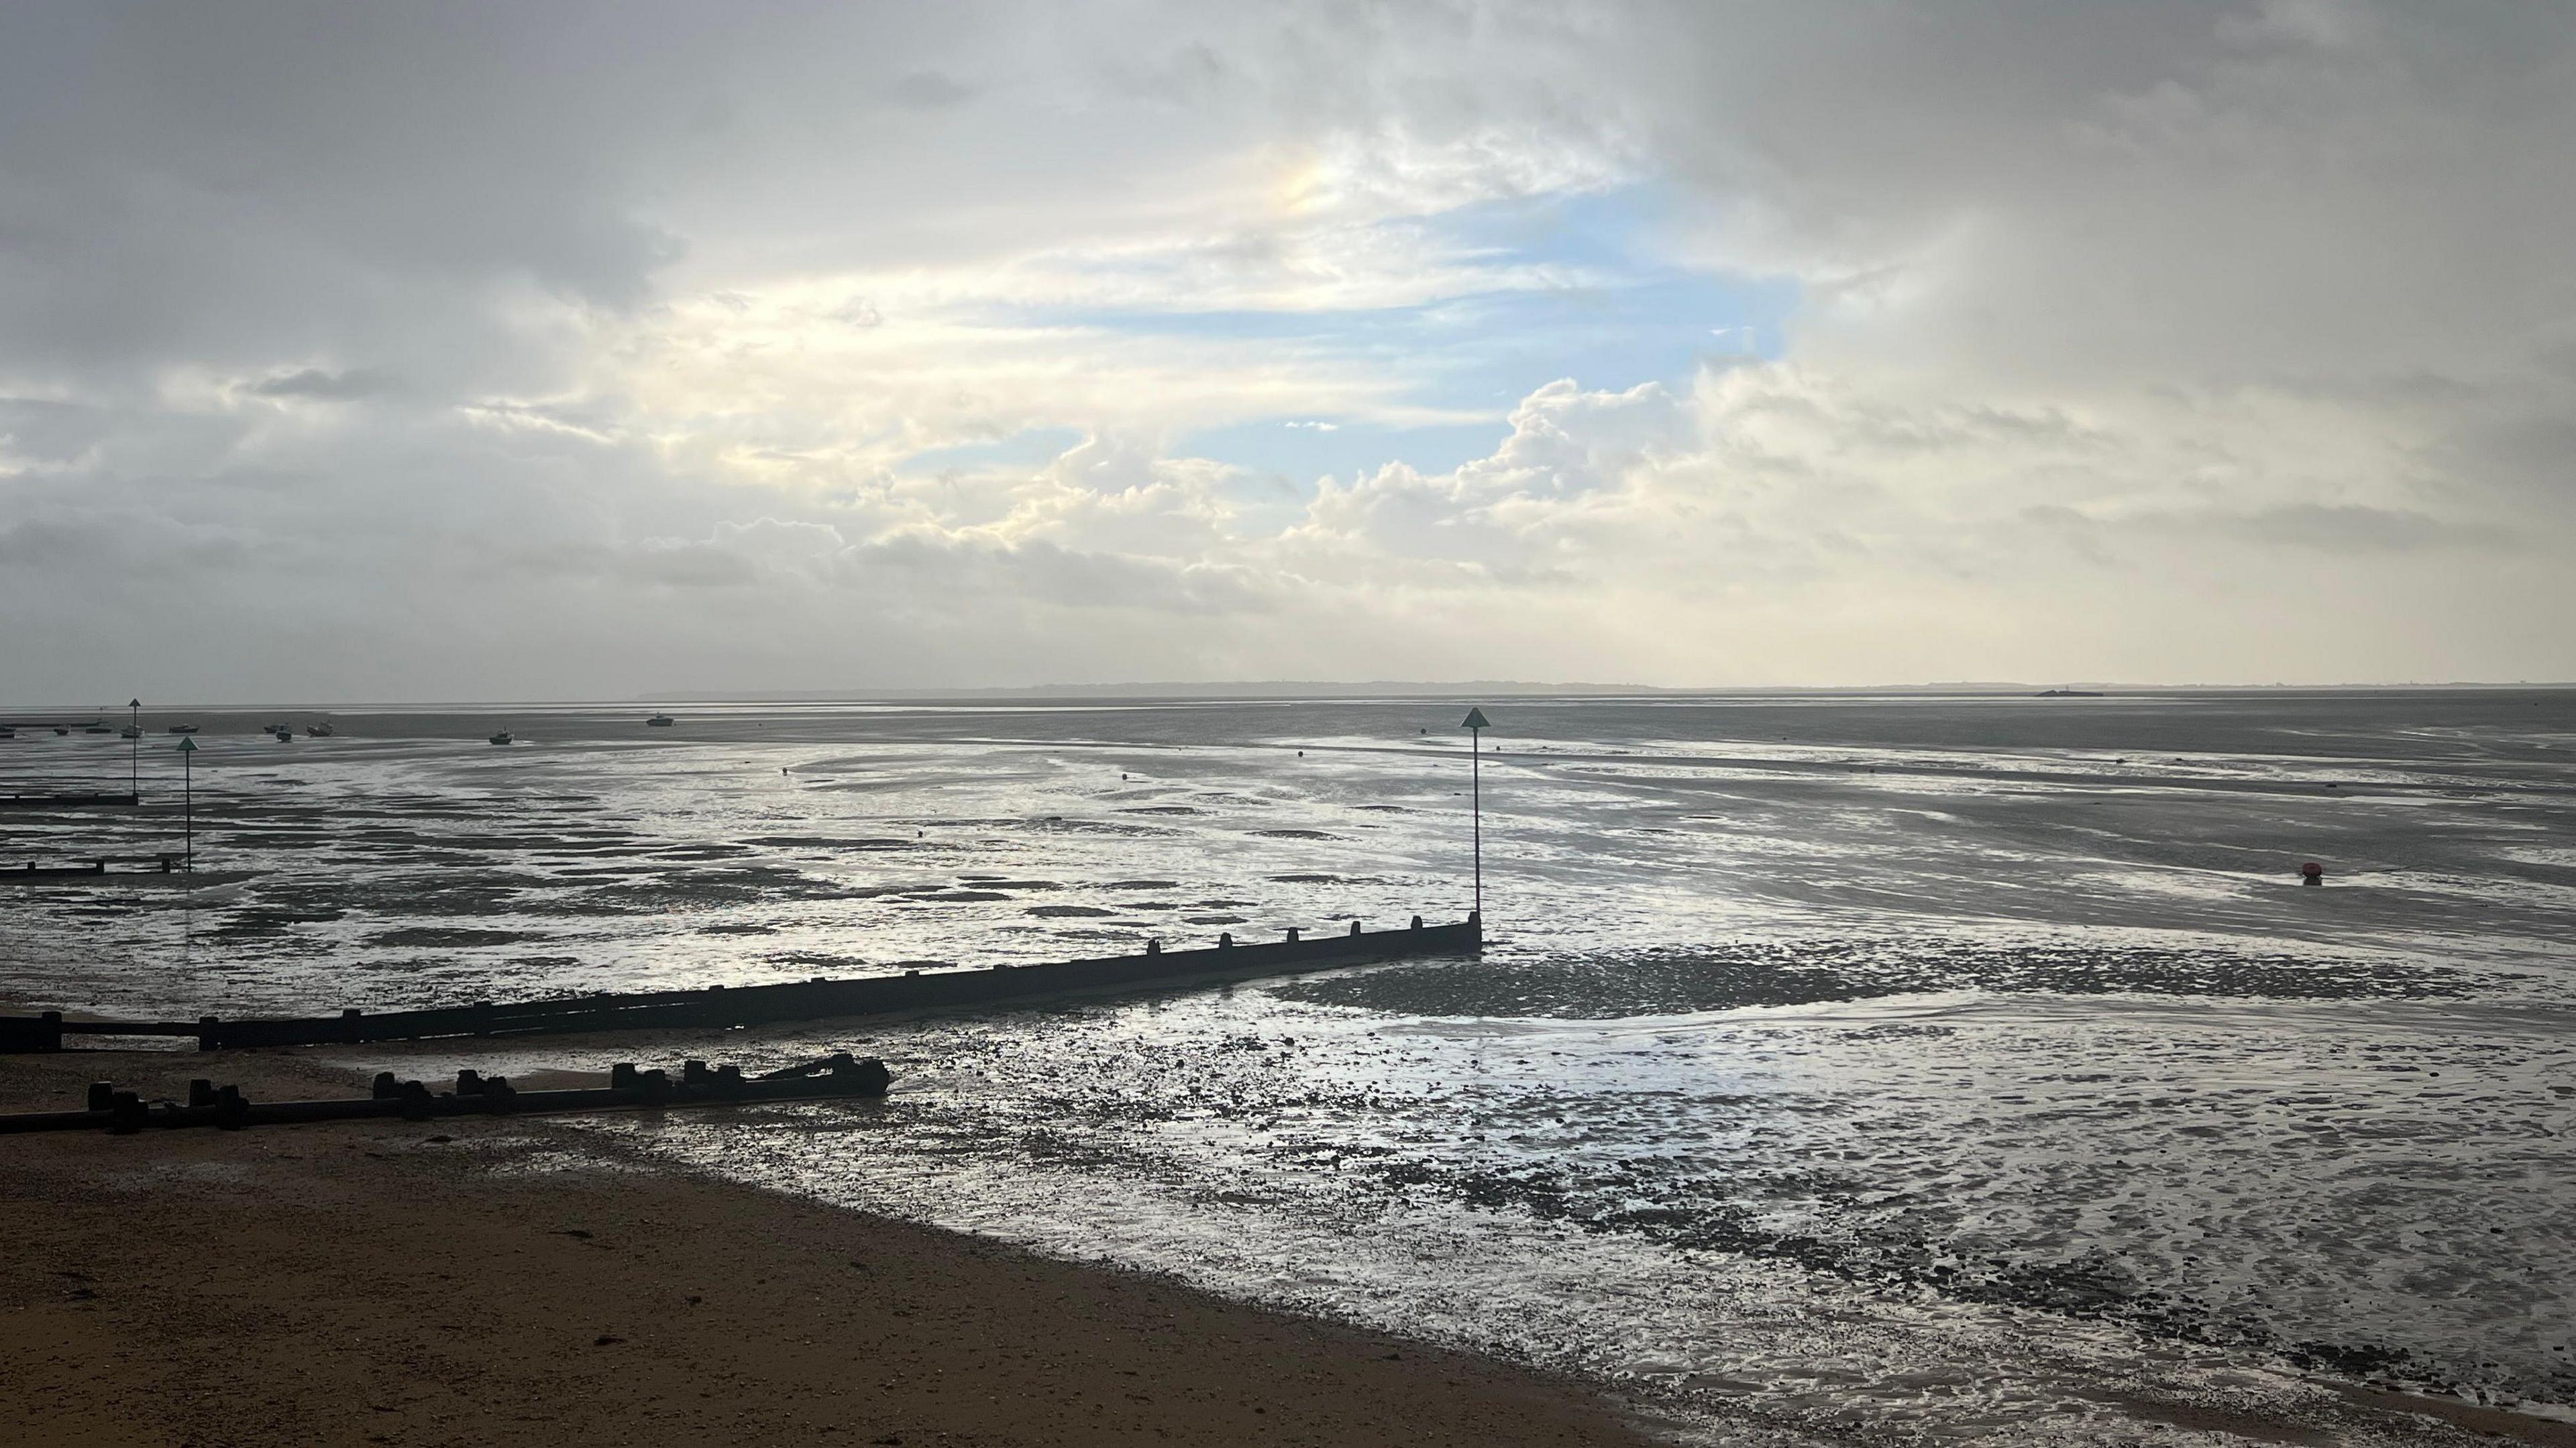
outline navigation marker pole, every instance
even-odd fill
[[[130,793],[135,794],[139,806],[139,744],[141,735],[139,725],[139,698],[130,701],[129,752]]]
[[[1480,750],[1481,730],[1491,726],[1479,707],[1472,707],[1462,725],[1471,731],[1471,785],[1473,832],[1474,886],[1474,910],[1476,918],[1481,922],[1481,807]]]
[[[193,736],[184,736],[178,748],[183,758],[183,837],[185,853],[185,866],[188,873],[193,873],[192,769],[193,755],[197,748]]]

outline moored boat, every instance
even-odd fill
[[[170,725],[167,732],[176,735],[193,735],[199,731],[199,726],[192,723],[180,723]]]
[[[494,733],[488,737],[488,743],[495,745],[510,745],[513,741],[512,733],[506,730]]]
[[[304,732],[308,737],[319,738],[333,737],[335,733],[335,726],[329,722],[325,721],[306,725]]]
[[[674,717],[664,713],[658,713],[644,721],[648,727],[673,727],[676,723]]]

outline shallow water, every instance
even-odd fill
[[[881,1111],[783,1107],[741,1125],[625,1123],[604,1127],[734,1174],[1600,1374],[1648,1390],[1714,1435],[1757,1434],[1937,1441],[2045,1430],[2062,1441],[2174,1441],[2157,1402],[2332,1410],[2295,1369],[2541,1406],[2574,1404],[2576,1188],[2576,696],[2499,692],[2031,700],[1930,697],[1505,702],[1483,765],[1491,951],[1482,962],[1420,962],[1157,999],[735,1037],[724,1051],[759,1064],[854,1045],[897,1061],[900,1089]],[[1448,701],[1149,707],[695,708],[667,735],[625,711],[338,715],[339,738],[276,745],[211,715],[195,775],[200,866],[246,874],[204,889],[10,886],[0,997],[151,1014],[371,1006],[858,972],[912,961],[990,963],[1466,910],[1468,766]],[[146,812],[0,817],[0,861],[164,840],[178,824],[149,777]],[[122,741],[26,735],[0,743],[0,791],[121,783]],[[458,1057],[484,1067],[611,1059],[537,1043]],[[2295,883],[2302,859],[2327,863],[2325,888]]]

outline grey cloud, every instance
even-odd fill
[[[899,104],[920,109],[935,109],[958,104],[973,94],[972,89],[949,77],[932,71],[918,71],[903,76],[890,87],[889,93]]]
[[[756,562],[735,551],[708,544],[685,543],[648,546],[620,558],[620,573],[635,581],[671,587],[687,588],[746,587],[761,581],[761,570]]]
[[[2435,645],[2493,637],[2442,619],[2506,599],[2534,619],[2576,608],[2563,558],[2576,517],[2576,282],[2560,254],[2576,218],[2576,20],[2551,6],[1854,4],[1039,5],[92,5],[32,0],[0,17],[0,428],[0,610],[58,622],[79,648],[0,637],[7,688],[81,697],[126,674],[298,696],[603,691],[671,681],[673,666],[851,679],[1143,676],[1176,659],[1251,660],[1242,671],[1532,672],[1528,603],[1544,600],[1549,647],[1686,683],[1761,664],[1704,642],[1776,636],[1777,668],[1884,673],[1886,640],[2045,614],[2032,646],[2077,649],[2142,595],[2192,608],[2207,580],[2152,577],[2125,557],[2260,554],[2227,587],[2332,592],[2364,610],[2409,579]],[[695,297],[809,285],[797,307],[845,323],[830,345],[876,345],[923,320],[855,274],[1007,266],[1041,244],[1191,259],[1207,278],[1293,264],[1297,233],[1257,211],[1298,166],[1329,161],[1362,193],[1447,147],[1579,153],[1670,206],[1635,242],[1707,267],[1794,275],[1807,290],[1788,345],[1808,388],[1744,362],[1742,406],[1623,392],[1648,378],[1600,375],[1523,400],[1532,425],[1490,459],[1271,505],[1286,538],[1251,537],[1224,492],[1031,522],[913,489],[805,492],[844,438],[793,449],[741,422],[766,399],[657,382],[630,348]],[[802,345],[726,336],[709,373]],[[2512,672],[2576,670],[2564,639],[2541,639]],[[2385,676],[2369,629],[2349,629],[2332,657]],[[183,571],[197,638],[158,629]],[[1923,669],[1991,677],[2016,665],[1960,658]],[[1119,476],[1153,477],[1166,449],[1140,448]],[[2158,636],[2133,657],[2190,669]]]
[[[338,402],[355,401],[383,395],[398,389],[398,381],[391,374],[373,369],[354,369],[335,373],[314,367],[270,376],[246,389],[256,396]]]
[[[2341,557],[2379,553],[2409,553],[2443,549],[2497,550],[2514,546],[2510,532],[2487,524],[2449,521],[2419,511],[2348,504],[2295,504],[2250,510],[2156,511],[2101,519],[2064,506],[2040,505],[2021,510],[2022,520],[2092,545],[2120,537],[2191,541],[2223,540],[2266,548],[2290,547]]]
[[[2492,548],[2509,542],[2509,534],[2489,526],[2448,522],[2421,512],[2350,505],[2299,504],[2273,508],[2242,515],[2213,515],[2197,521],[2248,542],[2291,545],[2334,553],[2417,550],[2452,547]]]

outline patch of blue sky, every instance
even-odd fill
[[[1468,292],[1404,307],[1351,310],[1048,309],[1034,321],[1138,335],[1259,340],[1386,377],[1388,409],[1378,415],[1284,416],[1237,422],[1182,436],[1177,445],[1187,453],[1309,481],[1323,473],[1347,475],[1399,460],[1433,473],[1489,453],[1506,431],[1508,411],[1532,390],[1566,377],[1589,389],[1623,390],[1648,381],[1682,386],[1705,363],[1746,356],[1776,357],[1800,291],[1787,279],[1715,272],[1682,266],[1661,243],[1663,217],[1657,189],[1642,185],[1607,191],[1482,204],[1418,221],[1449,253],[1476,263],[1461,275],[1512,274],[1530,284]]]
[[[1609,190],[1486,203],[1412,221],[1464,265],[1460,277],[1512,275],[1524,285],[1464,291],[1415,305],[1366,309],[1014,308],[1011,323],[1088,329],[1122,335],[1253,340],[1385,380],[1384,407],[1359,414],[1266,416],[1188,432],[1174,440],[1174,449],[1290,480],[1302,492],[1321,474],[1354,475],[1397,461],[1437,473],[1490,453],[1506,433],[1513,405],[1542,386],[1566,377],[1591,390],[1623,390],[1648,381],[1684,386],[1701,365],[1743,357],[1777,357],[1800,295],[1794,281],[1690,268],[1671,257],[1661,191],[1643,183]],[[1047,427],[998,441],[935,449],[906,460],[908,473],[1042,465],[1079,439],[1074,430]]]

